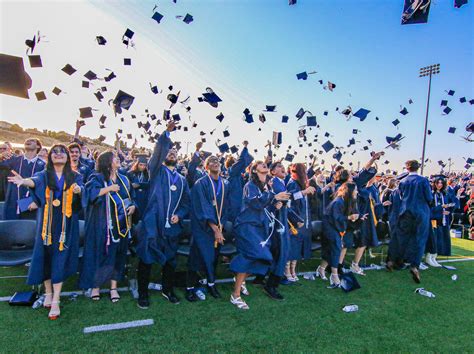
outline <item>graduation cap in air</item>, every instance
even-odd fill
[[[447,106],[448,102],[448,100],[442,100],[440,105],[443,106]]]
[[[32,88],[32,81],[29,75],[25,71],[22,57],[11,56],[4,54],[0,54],[0,94],[3,94],[17,97],[29,99],[28,89]]]
[[[431,0],[421,0],[419,1],[405,0],[403,14],[402,12],[401,24],[403,25],[410,24],[427,23],[431,2]]]
[[[237,154],[238,150],[237,146],[233,145],[235,146],[230,147],[231,153],[235,154],[236,152]]]
[[[317,126],[316,116],[307,116],[307,126]]]
[[[35,68],[42,67],[42,63],[41,56],[39,55],[29,55],[28,57],[30,65],[31,68]]]
[[[454,134],[456,130],[456,128],[454,127],[450,127],[448,131],[448,133]]]
[[[227,128],[223,131],[223,135],[225,138],[230,136],[230,133],[228,129]]]
[[[297,0],[289,0],[289,5],[292,6],[290,5],[295,5],[297,2]]]
[[[282,143],[282,134],[283,133],[274,131],[272,137],[272,143],[274,146],[281,145]]]
[[[276,108],[276,105],[266,105],[266,109],[263,111],[270,112],[275,112]]]
[[[189,14],[189,13],[184,16],[183,21],[184,23],[189,24],[194,20],[192,15]],[[182,16],[177,16],[177,18],[182,18]]]
[[[413,104],[414,100],[413,102],[413,99],[410,98],[408,101],[409,104]]]
[[[328,80],[327,88],[330,89],[328,90],[332,92],[336,86],[335,84],[329,81]]]
[[[302,117],[303,119],[303,117],[306,112],[303,108],[300,108],[296,114],[295,116],[298,118],[299,121]]]
[[[98,139],[100,142],[104,142],[106,139],[106,137],[102,135],[100,135]]]
[[[176,121],[180,121],[181,119],[180,115],[179,114],[176,114],[172,115],[173,120]]]
[[[344,115],[347,117],[349,117],[352,113],[352,108],[349,106],[340,113]]]
[[[459,8],[468,3],[468,0],[454,0],[454,6],[455,8]]]
[[[323,114],[325,116],[327,116],[328,115],[328,111],[324,111]]]
[[[70,76],[76,72],[77,70],[70,65],[71,64],[66,64],[61,70],[66,73],[66,74]]]
[[[357,134],[358,133],[358,129],[353,129],[352,132],[352,134]]]
[[[409,113],[406,107],[404,107],[400,112],[400,114],[405,115]]]
[[[100,103],[104,97],[100,91],[98,91],[94,93],[95,96]]]
[[[455,92],[454,90],[448,90],[447,93],[449,96],[454,96]]]
[[[393,137],[386,136],[386,141],[389,146],[396,144],[403,139],[403,137],[401,133],[400,133]]]
[[[97,79],[97,75],[95,73],[90,70],[85,74],[84,73],[84,77],[85,77],[89,80],[93,80]]]
[[[261,123],[265,123],[266,119],[265,115],[262,113],[260,113],[259,116],[259,120]]]
[[[392,120],[392,124],[395,126],[396,126],[401,122],[397,119],[396,118],[393,122]]]
[[[134,35],[134,31],[133,31],[128,28],[127,29],[124,34],[123,33],[122,40],[124,41],[124,45],[125,44],[128,44],[128,40],[127,42],[126,39],[130,40],[132,39]],[[125,42],[126,40],[126,43]]]
[[[243,112],[243,113],[245,116],[245,121],[248,123],[252,123],[254,122],[253,115],[251,114],[249,109],[247,107]]]
[[[293,154],[287,153],[284,159],[285,161],[292,162],[295,156]]]
[[[334,147],[334,146],[329,140],[325,142],[322,146],[322,147],[326,153],[333,149]]]
[[[130,66],[131,64],[131,58],[124,58],[124,65],[126,66]]]
[[[46,96],[44,91],[39,91],[41,92],[36,92],[35,95],[38,101],[41,101],[46,100]]]
[[[122,108],[127,110],[131,107],[132,103],[133,105],[134,97],[121,90],[119,90],[115,98],[112,103],[113,103],[115,113],[122,113]]]
[[[207,91],[201,95],[204,97],[199,97],[198,100],[200,102],[205,102],[209,103],[212,107],[216,108],[218,107],[218,103],[222,101],[212,89],[213,88],[207,87],[206,90]]]
[[[289,117],[287,115],[283,115],[282,118],[282,123],[287,123],[289,121]]]
[[[339,151],[337,151],[334,155],[333,153],[333,158],[337,160],[338,162],[340,161],[342,157],[342,153]]]
[[[56,87],[54,87],[52,91],[55,95],[59,95],[62,91],[60,88]]]
[[[472,105],[474,105],[474,99],[470,99],[472,100],[469,100],[469,103]]]
[[[357,112],[352,115],[356,117],[357,117],[361,120],[359,121],[364,121],[367,117],[367,115],[372,111],[362,108],[357,111]]]
[[[108,42],[107,41],[103,36],[96,36],[96,40],[99,46],[100,45],[104,45]]]
[[[178,101],[180,93],[180,91],[179,90],[177,94],[175,94],[171,93],[167,95],[167,100],[171,102],[170,108],[172,108]]]
[[[34,50],[37,42],[36,41],[36,35],[34,35],[32,40],[28,39],[25,40],[25,45],[28,47],[27,52],[27,54],[29,49],[30,53],[33,53]]]
[[[157,12],[154,12],[153,17],[152,15],[152,19],[156,21],[158,23],[160,23],[161,20],[164,16],[161,14]]]
[[[352,145],[355,145],[356,142],[354,138],[352,138],[349,140],[349,144],[348,147]]]
[[[221,153],[225,153],[229,151],[230,148],[229,147],[228,143],[224,143],[218,146],[219,150]]]
[[[104,125],[107,118],[105,115],[102,115],[99,119],[99,123],[103,125]]]
[[[465,103],[467,101],[466,97],[461,97],[459,100],[460,103]]]
[[[116,78],[116,76],[114,72],[111,72],[111,73],[103,79],[107,82],[108,82],[115,78]]]
[[[216,116],[216,119],[220,122],[222,122],[224,118],[224,116],[222,112],[220,114]]]
[[[82,87],[85,88],[89,88],[90,84],[89,86],[89,81],[87,81],[83,80],[82,83]]]
[[[450,107],[446,106],[446,107],[443,111],[443,112],[445,115],[449,114],[452,110]]]
[[[300,80],[307,80],[308,76],[307,72],[302,72],[297,74],[296,75],[297,79]]]
[[[82,107],[84,108],[79,108],[80,116],[80,118],[89,118],[93,117],[92,108],[90,107]]]

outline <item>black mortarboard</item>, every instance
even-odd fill
[[[330,135],[329,132],[325,132],[324,136],[327,137],[331,136]]]
[[[238,152],[238,148],[234,145],[235,146],[230,147],[231,153],[237,153]]]
[[[334,155],[333,153],[333,158],[337,160],[338,161],[340,161],[342,157],[342,153],[339,151],[337,151]]]
[[[251,114],[249,109],[247,107],[243,112],[243,113],[245,116],[245,121],[248,123],[253,123],[254,121],[252,114]]]
[[[292,162],[294,158],[294,155],[287,153],[284,160],[289,161],[287,162]]]
[[[29,55],[28,57],[31,69],[32,68],[42,67],[42,61],[40,55]]]
[[[0,93],[23,98],[29,98],[28,91],[32,85],[32,81],[31,79],[24,69],[23,59],[19,57],[2,54],[0,54]]]
[[[308,76],[307,72],[302,72],[297,74],[296,75],[297,79],[300,80],[307,80]]]
[[[227,129],[223,131],[223,136],[225,137],[229,137],[230,135],[230,133]]]
[[[392,124],[395,126],[396,126],[401,122],[397,119],[396,118],[393,122],[392,120]]]
[[[56,95],[59,95],[62,91],[60,88],[56,87],[51,91]]]
[[[220,121],[218,122],[222,122],[224,118],[224,116],[222,112],[220,114],[216,116],[216,119]]]
[[[406,107],[404,107],[400,112],[400,114],[405,115],[409,113]]]
[[[334,146],[329,140],[323,144],[322,147],[326,153],[333,149],[334,147]]]
[[[470,99],[472,100],[469,100],[469,102],[472,106],[474,103],[474,99]]]
[[[126,137],[127,135],[127,139],[132,139],[132,134],[127,134]]]
[[[102,36],[96,36],[97,43],[100,45],[105,45],[107,42],[107,40]]]
[[[131,30],[127,28],[127,29],[124,34],[123,37],[125,37],[129,39],[133,39],[132,38],[134,34],[134,31]]]
[[[446,106],[446,107],[443,111],[446,115],[450,113],[452,110],[450,107]]]
[[[216,107],[218,107],[218,103],[222,101],[218,95],[210,88],[207,88],[206,91],[209,91],[202,94],[203,97],[197,99],[201,102],[208,102],[211,106]]]
[[[92,110],[92,108],[90,107],[85,107],[83,108],[79,108],[80,114],[80,118],[89,118],[93,117]]]
[[[159,93],[159,90],[157,86],[152,86],[151,82],[150,85],[150,89],[152,93],[157,94]]]
[[[290,5],[295,5],[297,2],[297,0],[289,0],[289,5],[292,6]],[[464,0],[466,1],[468,0]]]
[[[450,90],[446,93],[450,96],[452,96],[456,93],[455,92],[454,90]]]
[[[356,142],[354,138],[351,138],[349,141],[349,146],[354,145],[355,145]]]
[[[399,142],[402,138],[402,134],[398,133],[400,134],[398,134],[394,137],[392,137],[386,136],[386,142],[389,144],[395,143]]]
[[[82,87],[85,88],[89,88],[89,81],[87,81],[83,80],[82,83]]]
[[[225,153],[229,151],[229,147],[228,143],[224,143],[218,146],[219,150],[221,153]]]
[[[462,97],[459,99],[460,103],[465,103],[467,101],[466,97]]]
[[[413,100],[411,98],[408,100],[409,104],[413,104]]]
[[[41,92],[36,92],[35,95],[38,101],[46,100],[46,96],[44,92],[45,91],[39,91]]]
[[[185,18],[184,16],[183,22],[187,23],[185,24],[191,24],[189,23],[193,22],[193,16],[189,14],[186,14]]]
[[[353,114],[354,116],[359,118],[361,120],[359,121],[364,121],[367,117],[367,116],[370,112],[371,111],[363,108],[362,108],[357,111],[357,112]]]
[[[160,23],[161,20],[164,16],[161,14],[157,12],[155,12],[152,17],[152,19],[156,21],[158,23]]]
[[[353,108],[349,107],[345,109],[340,113],[346,116],[347,118],[350,114],[351,116],[352,110],[352,109]],[[361,120],[362,122],[362,119]]]
[[[304,116],[305,112],[306,111],[302,108],[300,108],[296,114],[296,116],[298,119],[299,120]]]
[[[440,105],[443,106],[447,106],[448,102],[448,100],[442,100]]]
[[[265,111],[268,112],[275,112],[276,108],[276,105],[266,105],[266,107]]]
[[[307,116],[307,126],[317,126],[317,124],[316,117],[314,116]]]
[[[181,119],[179,114],[175,114],[173,115],[172,116],[173,120],[176,121],[180,121]]]
[[[127,110],[131,107],[132,103],[133,105],[134,97],[120,90],[119,90],[114,100],[113,99],[114,108],[116,113],[120,113],[122,112],[122,108]]]
[[[450,127],[448,131],[448,133],[454,134],[456,130],[456,128],[454,127]]]
[[[70,65],[71,64],[66,64],[61,70],[67,74],[70,75],[74,74],[77,70]]]
[[[474,131],[474,122],[471,122],[466,126],[465,130],[468,132],[473,133]]]
[[[130,66],[131,64],[131,58],[124,58],[124,65],[126,66]]]
[[[31,41],[30,39],[25,40],[25,45],[29,48],[31,53],[33,53],[34,49],[36,45],[36,34]],[[28,48],[27,51],[28,53]]]
[[[105,122],[107,118],[105,115],[103,115],[99,118],[99,122],[102,124],[105,124]]]
[[[95,96],[100,103],[104,97],[100,91],[98,91],[94,93]]]
[[[287,123],[289,121],[289,117],[287,115],[283,115],[282,118],[282,123]]]
[[[468,3],[468,0],[454,0],[454,6],[455,8],[459,8],[464,5]]]
[[[466,161],[468,164],[473,164],[474,163],[474,159],[472,158],[467,158]]]
[[[108,82],[115,78],[116,78],[116,76],[114,72],[111,72],[108,76],[103,79],[107,82]]]
[[[89,70],[86,74],[83,75],[89,80],[92,80],[97,79],[97,75],[93,72]]]
[[[144,131],[149,131],[149,130],[151,126],[151,124],[148,120],[146,123],[142,124],[142,127],[146,130]]]
[[[272,137],[272,144],[276,146],[277,145],[281,145],[282,143],[282,134],[283,133],[274,131]]]
[[[165,121],[170,119],[171,115],[170,110],[164,110],[163,112],[162,119],[165,120]]]
[[[323,115],[327,116],[328,115],[328,111],[324,111],[323,114]]]
[[[408,24],[427,23],[431,2],[431,0],[423,0],[416,2],[411,1],[413,0],[405,0],[404,9],[401,20],[401,24],[404,25]]]
[[[430,131],[429,129],[427,132],[428,135],[431,135],[432,133],[431,129]]]

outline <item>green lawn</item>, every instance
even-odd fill
[[[383,271],[369,271],[367,277],[359,277],[362,288],[347,295],[340,290],[328,290],[324,282],[300,280],[301,286],[280,287],[286,299],[282,302],[271,301],[259,289],[249,285],[251,295],[248,299],[250,311],[239,311],[227,301],[231,288],[230,284],[219,286],[224,297],[220,300],[209,299],[204,302],[190,304],[184,300],[177,306],[167,303],[158,292],[153,292],[150,310],[139,310],[129,294],[122,293],[122,301],[114,305],[104,297],[98,304],[81,297],[75,303],[63,298],[62,317],[56,321],[49,321],[45,309],[13,308],[4,302],[0,304],[0,324],[1,352],[61,352],[80,351],[85,352],[138,351],[158,352],[168,351],[183,352],[236,351],[315,352],[474,352],[474,262],[449,263],[458,270],[432,269],[422,272],[422,286],[436,294],[435,300],[413,294],[416,287],[406,271],[391,273]],[[87,326],[143,319],[155,319],[154,326],[84,335],[81,330]],[[23,279],[0,279],[0,296],[11,295],[12,291],[26,289]],[[455,239],[454,255],[474,256],[474,242]],[[26,274],[26,267],[0,269],[0,276]],[[340,309],[351,302],[359,306],[358,313],[345,313]],[[317,259],[300,266],[300,270],[314,270]],[[451,281],[451,274],[458,274],[458,281]],[[66,288],[74,289],[73,279]],[[228,275],[225,270],[220,270],[223,276]]]

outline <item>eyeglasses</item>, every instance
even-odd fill
[[[59,155],[62,154],[67,154],[67,151],[63,148],[56,148],[52,150],[52,153]]]

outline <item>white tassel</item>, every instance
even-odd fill
[[[168,219],[166,219],[165,228],[171,228],[171,226]]]

